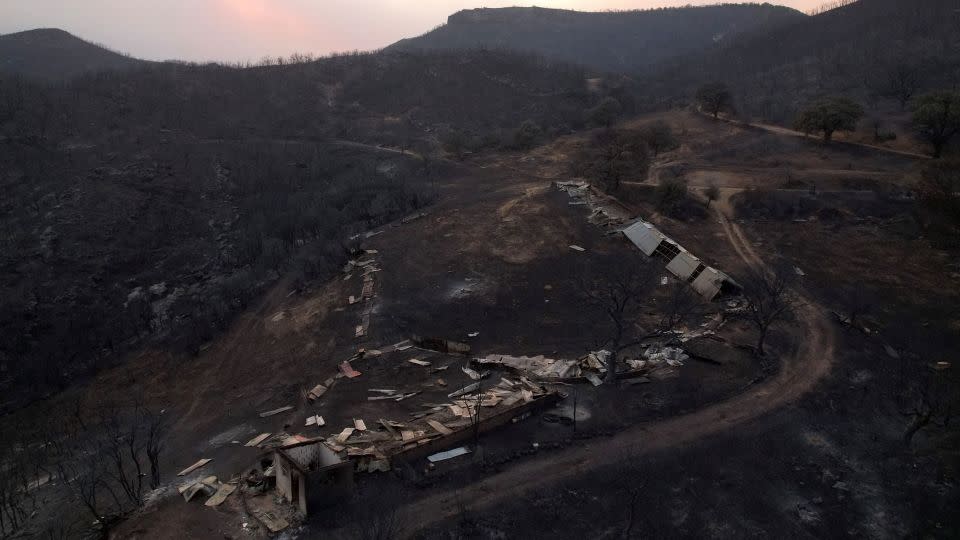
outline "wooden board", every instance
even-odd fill
[[[276,409],[260,413],[259,416],[262,418],[273,416],[293,409],[293,406],[285,406]]]
[[[237,489],[237,486],[230,484],[222,484],[214,495],[209,498],[205,503],[205,506],[217,506],[223,503],[227,498],[231,494]]]
[[[184,476],[197,469],[204,466],[212,460],[208,458],[202,458],[192,465],[181,471],[177,476]]]
[[[258,446],[266,440],[272,433],[262,433],[249,441],[244,445],[247,447],[254,447]]]
[[[426,422],[437,431],[443,435],[448,435],[453,433],[453,431],[439,421],[430,419]]]

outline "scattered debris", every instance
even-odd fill
[[[185,501],[189,502],[199,493],[203,493],[208,496],[214,494],[218,489],[218,481],[216,476],[207,476],[205,478],[189,483],[178,486],[178,492],[184,497]]]
[[[353,378],[357,377],[361,375],[361,373],[353,369],[349,361],[345,361],[338,365],[340,371],[345,377],[349,378]]]
[[[316,400],[323,396],[328,389],[325,385],[319,384],[309,391],[307,397],[311,402]]]
[[[474,331],[476,332],[467,333],[468,337],[473,338],[478,336],[479,335],[479,331]]]
[[[946,361],[939,361],[935,364],[934,369],[941,371],[948,369],[951,367],[951,363]]]
[[[466,386],[458,390],[448,394],[448,398],[453,398],[461,396],[475,391],[479,389],[481,383],[477,382]]]
[[[270,438],[271,433],[262,433],[249,441],[244,445],[247,447],[256,447],[263,443],[269,436]]]
[[[197,469],[204,466],[212,460],[208,458],[204,458],[197,461],[197,462],[178,473],[177,476],[184,476]]]
[[[887,355],[894,359],[898,359],[901,357],[898,353],[894,348],[889,345],[885,344],[884,347],[885,351]]]
[[[469,354],[471,348],[469,344],[454,341],[435,338],[423,338],[416,336],[412,336],[411,341],[421,348],[433,350],[444,353],[455,354]]]
[[[340,443],[345,443],[354,432],[356,428],[352,427],[348,427],[343,429],[341,433],[337,435],[336,440]]]
[[[361,419],[355,419],[353,420],[355,429],[362,432],[367,430],[367,428],[363,420]]]
[[[602,381],[596,374],[592,373],[587,373],[585,376],[590,383],[594,386],[600,386],[602,385]]]
[[[205,502],[205,506],[217,506],[223,503],[227,498],[231,494],[237,489],[236,485],[228,483],[224,484],[221,484],[215,494]]]
[[[293,406],[286,406],[264,412],[263,412],[258,415],[262,418],[273,416],[293,409]]]
[[[452,430],[439,421],[430,419],[426,422],[438,432],[443,435],[449,435],[453,433],[453,430]]]
[[[471,453],[466,447],[460,447],[447,451],[438,453],[428,456],[428,461],[432,463],[443,461]]]
[[[411,358],[407,362],[420,366],[429,366],[432,364],[428,361],[420,360],[415,358]]]
[[[800,268],[795,266],[794,268],[795,274],[802,277],[806,275],[804,271]]]
[[[253,515],[266,526],[270,532],[278,532],[288,527],[290,523],[285,519],[278,516],[274,513],[269,511],[262,511]]]
[[[654,366],[664,362],[672,367],[680,367],[690,357],[682,349],[674,347],[666,347],[659,345],[654,345],[647,348],[644,355],[649,365]]]
[[[319,415],[315,415],[307,418],[305,425],[310,426],[316,425],[317,427],[321,427],[325,425],[325,421],[323,417]]]
[[[480,380],[482,378],[482,374],[468,367],[464,366],[460,368],[465,374],[473,380],[476,381]]]
[[[558,360],[547,358],[541,355],[532,357],[522,356],[518,357],[505,355],[497,355],[493,354],[481,359],[475,359],[474,363],[483,366],[499,366],[527,373],[538,378],[553,378],[562,379],[573,378],[583,376],[579,360]]]
[[[584,252],[586,251],[585,248],[582,247],[577,245],[570,245],[569,248],[576,251],[580,252]]]

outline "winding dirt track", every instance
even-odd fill
[[[793,356],[784,359],[776,376],[730,399],[678,417],[636,425],[608,438],[593,440],[546,457],[521,463],[454,492],[447,492],[420,499],[399,510],[406,523],[408,536],[430,525],[457,515],[463,505],[472,510],[481,510],[540,488],[563,481],[595,469],[652,452],[682,445],[735,428],[796,400],[808,391],[829,372],[833,361],[833,343],[832,326],[815,303],[801,294],[802,305],[797,317],[804,339]],[[765,264],[737,225],[729,221],[718,207],[717,212],[729,242],[741,258],[751,267],[762,268]]]

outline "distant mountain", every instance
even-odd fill
[[[845,94],[873,108],[878,99],[892,101],[886,95],[892,78],[905,73],[917,92],[955,86],[960,79],[960,9],[957,0],[859,0],[817,15],[789,21],[773,30],[760,29],[739,35],[717,50],[692,54],[652,70],[645,80],[652,95],[661,100],[688,100],[698,85],[717,79],[731,85],[741,114],[774,121],[790,121],[805,102],[823,94]]]
[[[724,5],[617,12],[582,12],[532,7],[526,8],[475,9],[462,11],[450,16],[447,24],[416,38],[401,40],[387,49],[408,51],[447,49],[499,48],[534,52],[555,60],[575,63],[607,71],[632,72],[651,65],[709,47],[721,46],[735,34],[806,18],[794,9],[766,4],[729,4]]]
[[[19,74],[32,79],[45,80],[66,80],[88,72],[125,69],[145,63],[83,40],[67,32],[57,29],[37,29],[0,36],[0,73]]]

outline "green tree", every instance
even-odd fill
[[[951,138],[960,131],[960,93],[953,91],[938,91],[923,95],[916,99],[913,108],[913,121],[920,135],[933,146],[933,157],[940,158],[944,148]]]
[[[717,118],[721,112],[734,112],[733,96],[728,87],[723,83],[716,82],[704,85],[699,88],[696,94],[696,99],[701,109],[711,114]]]
[[[822,133],[825,142],[831,142],[834,132],[841,131],[854,131],[858,122],[864,115],[864,110],[860,105],[846,97],[828,97],[817,100],[800,113],[795,123],[795,128],[807,134],[816,133]]]

